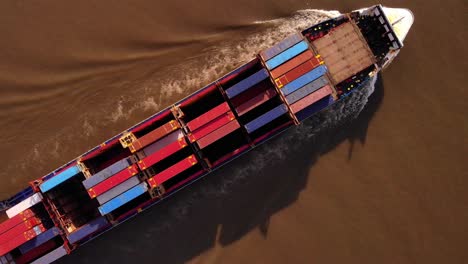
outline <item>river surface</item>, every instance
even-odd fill
[[[60,263],[414,263],[467,263],[466,241],[468,234],[468,164],[468,91],[464,84],[467,68],[467,1],[446,1],[381,1],[386,6],[411,8],[417,18],[400,55],[377,81],[374,93],[367,99],[366,91],[300,127],[250,153],[127,223],[86,245]],[[161,1],[138,0],[130,1],[81,1],[0,1],[0,158],[3,162],[0,172],[0,198],[7,198],[27,185],[28,181],[38,178],[96,145],[192,92],[253,57],[255,53],[295,31],[337,14],[315,9],[347,11],[374,4],[374,1],[237,0]]]

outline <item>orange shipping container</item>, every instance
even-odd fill
[[[273,79],[275,79],[289,71],[308,60],[313,58],[314,56],[313,52],[310,50],[306,50],[306,51],[286,62],[280,66],[271,71],[271,75]]]

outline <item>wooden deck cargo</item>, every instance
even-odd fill
[[[374,58],[366,42],[359,31],[352,23],[348,22],[336,28],[326,35],[312,42],[312,44],[318,52],[322,58],[329,71],[332,81],[335,85],[352,76],[362,70],[368,67],[374,63]]]

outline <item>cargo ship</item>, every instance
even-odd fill
[[[29,183],[28,187],[12,197],[0,202],[0,209],[6,213],[8,219],[0,224],[0,264],[15,263],[50,263],[70,253],[91,240],[163,200],[239,156],[341,100],[359,89],[379,72],[390,64],[403,47],[403,42],[414,20],[412,13],[408,9],[390,8],[376,5],[332,18],[289,36],[272,47],[260,52],[250,61],[185,98],[90,150],[52,172]]]

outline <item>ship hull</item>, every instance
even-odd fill
[[[30,183],[29,187],[0,204],[10,219],[0,224],[0,263],[37,260],[47,263],[59,258],[152,206],[167,199],[179,191],[254,148],[346,98],[370,83],[374,77],[398,52],[402,46],[385,17],[381,5],[341,16],[323,22],[286,38],[274,46],[259,53],[255,58],[192,94],[106,141],[52,172]],[[384,40],[375,40],[375,34],[368,30],[370,26],[385,31],[379,34]],[[382,47],[381,42],[389,42],[388,47]]]

